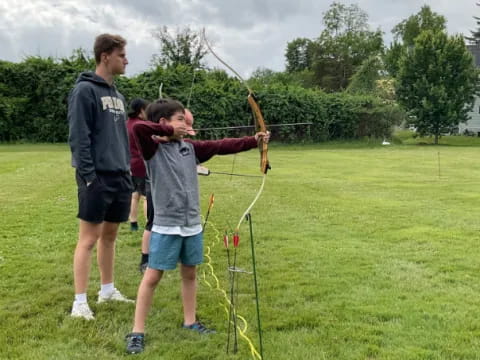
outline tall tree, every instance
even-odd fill
[[[295,72],[307,70],[311,68],[313,56],[314,47],[314,43],[312,40],[305,38],[298,38],[288,43],[285,55],[286,59],[286,68],[287,72]]]
[[[390,46],[385,53],[384,59],[386,68],[392,76],[396,76],[399,69],[399,61],[401,57],[408,49],[414,45],[415,40],[423,31],[430,30],[435,32],[439,31],[446,32],[446,21],[445,17],[432,11],[430,7],[425,4],[417,14],[412,15],[395,26],[392,30],[394,37],[394,41]]]
[[[467,37],[464,38],[469,41],[472,45],[476,45],[480,44],[480,17],[474,16],[473,17],[476,21],[478,28],[475,30],[471,30],[471,36]],[[480,6],[480,3],[476,3],[477,6]]]
[[[201,34],[192,30],[188,26],[182,29],[170,30],[167,26],[163,26],[154,31],[153,35],[160,43],[160,54],[154,55],[152,62],[154,66],[161,66],[166,67],[182,65],[186,65],[195,68],[199,68],[203,67],[201,62],[207,53],[206,47],[201,40]]]
[[[446,21],[445,17],[434,12],[431,9],[428,5],[424,5],[417,14],[412,15],[395,26],[392,30],[392,32],[396,40],[401,40],[402,43],[407,46],[413,46],[416,38],[424,31],[429,30],[436,32],[437,31],[446,31]]]
[[[385,52],[383,58],[386,71],[394,78],[398,73],[399,67],[399,60],[404,53],[405,53],[407,48],[402,43],[395,39],[390,45],[390,46]]]
[[[316,81],[320,86],[329,91],[336,91],[346,89],[352,76],[366,58],[382,53],[383,49],[382,31],[378,30],[372,32],[368,24],[368,15],[355,4],[348,6],[335,2],[331,4],[328,11],[324,14],[323,21],[325,28],[316,42],[314,58],[314,62],[312,67]]]
[[[471,54],[467,49],[462,36],[449,37],[445,32],[427,30],[416,37],[413,47],[401,58],[396,90],[399,101],[414,118],[415,125],[421,135],[434,135],[436,145],[440,135],[451,128],[468,119],[467,113],[471,110],[474,100],[474,95],[479,92],[479,71],[475,68]]]
[[[366,94],[379,93],[377,83],[380,79],[383,66],[382,62],[379,56],[371,56],[363,61],[361,65],[354,75],[352,76],[351,81],[346,90],[351,93],[362,93]]]

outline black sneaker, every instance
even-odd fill
[[[136,354],[140,353],[144,351],[144,334],[142,333],[131,333],[126,336],[127,347],[126,345],[126,352],[129,354]]]
[[[146,263],[140,263],[139,266],[139,270],[141,274],[144,274],[147,268],[148,264],[148,262],[144,262]]]
[[[213,334],[217,332],[213,329],[210,329],[206,327],[201,323],[199,321],[187,326],[182,324],[183,328],[195,331],[201,334]]]

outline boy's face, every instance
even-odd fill
[[[174,127],[180,126],[181,125],[186,126],[185,115],[182,111],[177,111],[168,119],[162,118],[161,120],[166,123]]]

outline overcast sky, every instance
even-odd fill
[[[285,65],[284,54],[287,42],[299,37],[315,38],[322,32],[322,15],[333,1],[308,0],[111,0],[0,0],[0,59],[16,62],[29,55],[62,57],[71,55],[73,49],[81,47],[90,50],[96,35],[104,32],[119,33],[128,40],[127,53],[129,61],[126,75],[133,75],[148,69],[151,57],[160,50],[151,34],[155,28],[165,25],[172,28],[189,26],[193,29],[206,28],[207,37],[213,42],[216,52],[242,74],[246,76],[259,67],[282,71]],[[475,5],[476,0],[430,0],[426,1],[408,0],[362,0],[357,2],[339,1],[347,5],[355,3],[369,15],[369,22],[373,30],[379,28],[383,31],[386,45],[392,40],[391,30],[396,24],[411,15],[418,12],[423,4],[427,4],[436,12],[446,17],[449,34],[467,34],[478,26],[472,16],[480,16],[480,7]],[[210,66],[223,67],[210,55],[206,61]]]

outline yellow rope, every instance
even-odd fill
[[[204,255],[207,260],[204,264],[209,270],[208,275],[204,269],[202,275],[202,280],[210,289],[218,291],[221,293],[226,303],[220,303],[220,306],[224,308],[227,318],[230,314],[228,309],[231,307],[234,315],[241,319],[243,326],[237,325],[237,329],[240,335],[248,345],[253,359],[261,360],[262,358],[249,337],[247,336],[248,324],[245,318],[239,314],[238,314],[234,305],[232,305],[227,293],[221,286],[218,277],[216,276],[214,268],[212,264],[211,249],[220,242],[220,233],[213,223],[209,221],[209,226],[215,233],[210,244],[205,247],[205,253]],[[256,197],[249,208],[247,213],[256,201],[263,188],[265,181],[265,175],[262,184],[262,185]],[[207,280],[207,275],[212,277],[215,281],[215,287]],[[235,326],[231,319],[227,320],[234,326]]]

